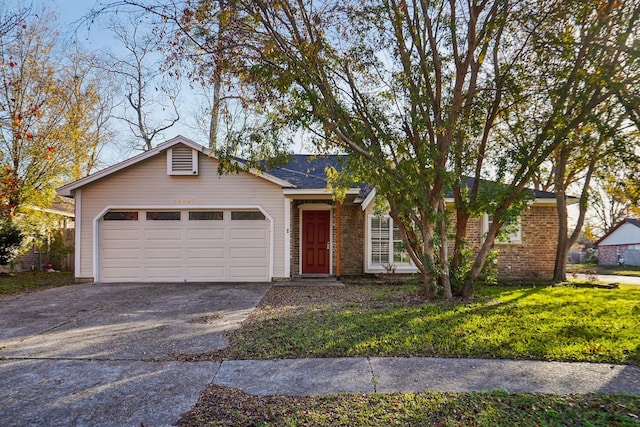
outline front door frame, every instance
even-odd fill
[[[306,210],[317,211],[329,211],[330,214],[329,219],[329,238],[330,242],[329,257],[329,275],[333,275],[333,259],[334,255],[333,246],[333,217],[334,217],[332,204],[322,203],[306,203],[298,206],[298,257],[299,255],[298,264],[298,271],[300,276],[304,274],[302,269],[303,265],[302,258],[303,247],[302,243],[303,241],[302,237],[303,231],[303,216],[302,212]]]

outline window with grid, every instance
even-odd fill
[[[389,262],[389,224],[390,218],[374,216],[371,219],[371,264],[385,264]]]
[[[504,224],[501,229],[496,239],[496,243],[505,244],[511,243],[512,244],[517,244],[522,243],[522,231],[521,220],[519,217],[514,223],[510,224]],[[484,232],[487,233],[490,227],[493,222],[493,216],[485,213],[484,220]]]
[[[411,262],[408,253],[405,249],[405,245],[400,233],[399,229],[395,223],[393,223],[393,264],[408,264]]]
[[[389,216],[377,216],[370,216],[370,257],[369,261],[370,265],[378,265],[382,266],[389,265],[401,265],[412,264],[407,252],[399,230],[392,220]]]

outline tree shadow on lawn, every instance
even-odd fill
[[[345,308],[297,312],[285,317],[266,318],[242,327],[230,340],[232,357],[237,358],[267,358],[374,356],[417,356],[507,358],[631,363],[638,364],[640,357],[632,334],[634,327],[631,322],[612,325],[612,316],[606,316],[607,307],[603,301],[576,304],[571,298],[549,297],[547,288],[533,287],[508,290],[499,299],[486,297],[476,301],[457,303],[424,303],[413,306],[397,306],[386,308],[360,308],[352,304]],[[565,289],[556,292],[561,296],[572,291]],[[605,295],[615,303],[618,298],[611,295]]]

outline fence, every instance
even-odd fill
[[[74,244],[74,229],[62,229],[52,234],[48,242],[39,247],[33,246],[17,260],[17,271],[41,270],[44,264],[50,264],[54,269],[64,271],[74,271],[74,254],[73,250]]]
[[[634,249],[628,249],[625,251],[624,258],[624,264],[627,265],[636,266],[640,266],[640,250]]]

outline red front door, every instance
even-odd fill
[[[330,211],[302,211],[302,274],[329,274],[330,270],[330,252],[329,248],[330,236]]]

